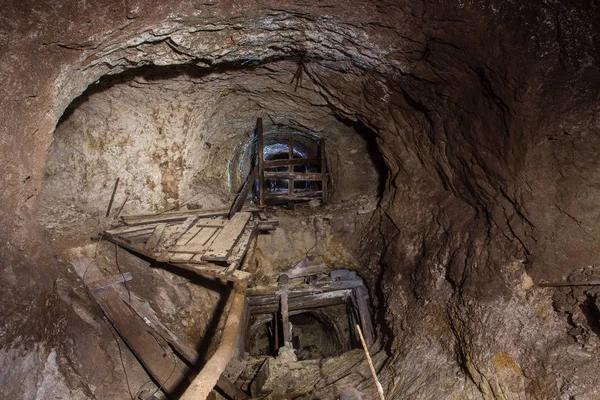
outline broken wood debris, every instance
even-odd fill
[[[173,353],[172,349],[190,365],[195,367],[200,359],[199,353],[183,341],[162,323],[148,302],[127,291],[125,287],[118,283],[123,283],[123,279],[131,280],[131,274],[126,272],[120,282],[115,282],[100,287],[95,283],[88,285],[93,298],[98,304],[113,327],[138,359],[169,397],[178,397],[188,385],[195,374],[194,370]],[[237,335],[236,323],[240,318],[239,302],[244,303],[244,285],[236,290],[227,320],[226,326],[220,348],[234,346],[230,342],[235,343]],[[214,384],[232,400],[244,400],[250,398],[219,372]],[[100,279],[94,282],[109,282],[115,278],[111,276]],[[222,362],[221,357],[217,357],[217,362]]]
[[[160,262],[166,262],[175,266],[192,271],[204,276],[221,278],[228,281],[241,282],[249,278],[249,274],[238,270],[245,258],[251,244],[258,233],[276,229],[279,221],[267,217],[262,210],[239,211],[228,220],[229,211],[217,211],[187,210],[153,215],[131,216],[121,217],[123,223],[104,232],[103,237],[123,247]]]

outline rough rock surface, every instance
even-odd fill
[[[535,289],[531,282],[560,279],[598,260],[597,148],[600,129],[597,98],[600,87],[599,5],[594,2],[416,1],[234,2],[105,1],[97,3],[67,1],[35,2],[4,4],[0,20],[0,95],[1,212],[0,255],[2,270],[0,349],[3,369],[0,395],[8,398],[45,396],[49,388],[27,379],[33,369],[76,397],[91,390],[59,384],[56,367],[67,377],[69,363],[90,361],[70,359],[66,345],[70,336],[69,308],[58,295],[56,281],[66,273],[55,260],[37,217],[44,167],[56,124],[68,105],[98,79],[140,67],[191,64],[218,77],[219,70],[232,70],[248,76],[281,60],[292,61],[302,68],[302,83],[320,94],[317,107],[343,120],[358,121],[374,134],[390,174],[370,231],[354,233],[357,239],[347,247],[354,249],[377,299],[381,328],[381,379],[388,398],[598,398],[598,341],[573,341],[572,324],[564,313],[552,308],[552,289]],[[257,110],[273,108],[282,116],[300,105],[298,97],[268,106],[260,92],[254,94]],[[597,336],[593,322],[578,317],[575,326]],[[204,121],[202,133],[210,133],[209,121]],[[174,200],[173,186],[163,201]],[[574,296],[574,311],[582,296]]]

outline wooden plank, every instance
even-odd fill
[[[261,206],[265,206],[264,179],[265,181],[264,160],[264,148],[263,127],[263,123],[262,118],[258,118],[256,127],[257,131],[257,144],[258,166],[259,190],[259,203]]]
[[[155,214],[132,215],[128,216],[122,216],[120,217],[123,222],[128,225],[137,225],[149,223],[184,221],[190,216],[204,217],[221,216],[227,216],[230,210],[184,210],[182,211],[172,211]],[[252,209],[251,211],[258,211],[258,209]]]
[[[167,249],[175,244],[180,238],[194,223],[199,217],[194,215],[193,216],[189,216],[185,219],[183,223],[179,224],[174,232],[167,238],[163,242],[162,248]]]
[[[281,312],[283,336],[284,346],[291,346],[291,338],[292,334],[290,325],[289,320],[288,301],[288,297],[287,293],[282,293],[280,296],[280,300]]]
[[[318,282],[308,285],[304,284],[295,286],[291,286],[285,289],[290,296],[296,294],[300,295],[314,293],[319,293],[338,290],[353,289],[364,285],[363,279],[354,279],[350,280],[330,281]],[[278,286],[255,286],[257,287],[248,288],[247,292],[250,299],[255,296],[270,295],[274,295],[283,289]]]
[[[289,172],[281,172],[265,171],[264,176],[265,180],[283,179],[303,181],[322,181],[323,177],[323,173]]]
[[[184,245],[173,246],[168,250],[172,252],[185,253],[198,254],[203,253],[207,250],[208,246],[211,241],[218,233],[221,229],[214,227],[204,227],[191,239]]]
[[[176,242],[176,246],[185,246],[202,228],[201,226],[193,225],[183,234],[181,236]]]
[[[307,191],[303,192],[297,192],[290,196],[288,193],[270,193],[266,194],[266,199],[269,200],[275,199],[279,199],[286,200],[284,199],[299,200],[317,198],[322,197],[322,191]]]
[[[322,200],[323,204],[326,204],[328,195],[327,188],[327,169],[326,162],[325,143],[325,139],[321,138],[320,142],[321,164],[321,172],[322,176],[321,180],[322,184]]]
[[[324,307],[346,303],[348,298],[352,292],[351,290],[342,290],[342,291],[314,294],[297,298],[288,297],[288,311],[293,311],[305,309],[310,309]],[[265,314],[279,312],[280,306],[278,302],[259,305],[253,305],[249,303],[249,309],[252,314]]]
[[[190,249],[196,253],[204,253],[208,247],[207,245],[209,241],[217,235],[222,229],[217,227],[203,227],[201,231],[193,238],[185,245]]]
[[[238,270],[234,271],[231,275],[226,275],[226,268],[212,263],[198,264],[186,263],[188,264],[174,264],[174,266],[183,269],[197,273],[199,275],[211,278],[218,278],[222,280],[237,283],[247,282],[250,278],[251,274],[247,272]]]
[[[188,263],[193,256],[195,254],[191,253],[174,253],[169,260],[169,263]]]
[[[248,212],[241,212],[236,214],[220,232],[203,256],[201,260],[210,261],[226,261],[230,254],[232,249],[240,236],[244,228],[248,222],[252,214]]]
[[[257,398],[261,392],[262,388],[268,379],[270,374],[269,369],[269,361],[267,358],[263,363],[256,375],[251,383],[251,393],[253,398]]]
[[[212,217],[210,218],[202,218],[198,220],[196,224],[197,226],[206,227],[210,227],[221,228],[225,226],[228,222],[230,220],[224,217]]]
[[[369,346],[374,343],[374,329],[372,324],[371,315],[368,306],[368,291],[364,286],[360,286],[354,290],[353,297],[358,310],[360,321],[360,325],[362,328],[366,341]]]
[[[86,285],[90,291],[94,291],[98,290],[117,284],[126,282],[132,280],[133,278],[130,272],[124,272],[126,273],[113,275],[101,278],[90,283]]]
[[[288,148],[288,152],[289,150],[288,159],[293,161],[294,157],[294,141],[293,137],[289,137]],[[292,195],[294,192],[294,179],[292,178],[288,180],[288,195]],[[288,168],[288,172],[294,173],[294,168],[291,164]]]
[[[121,300],[131,308],[145,323],[145,324],[153,329],[166,341],[170,343],[177,352],[187,361],[192,365],[196,365],[200,358],[199,354],[192,348],[184,342],[160,321],[157,314],[147,301],[136,296],[135,294],[127,292],[123,286],[116,288]]]
[[[144,321],[146,325],[152,329],[161,337],[172,346],[175,351],[191,365],[194,366],[200,361],[200,357],[199,353],[182,340],[160,321],[157,315],[148,302],[128,292],[122,287],[116,287],[118,294],[123,302],[127,305]],[[220,389],[232,399],[237,400],[243,400],[250,398],[238,388],[228,379],[223,375],[217,383],[217,387]]]
[[[155,229],[157,224],[152,223],[150,224],[146,224],[134,226],[121,226],[113,228],[108,230],[104,232],[111,235],[121,235],[131,233],[135,233],[141,231],[152,229]]]
[[[277,160],[264,160],[264,168],[270,168],[281,167],[291,165],[289,166],[302,165],[319,165],[321,161],[320,158],[296,158],[292,160],[279,159]]]
[[[598,286],[600,285],[600,281],[574,281],[572,282],[561,282],[545,283],[541,283],[536,286],[540,287],[554,287],[575,286]]]
[[[190,259],[189,263],[198,264],[208,264],[208,262],[201,259],[203,254],[194,254],[192,258]]]
[[[188,375],[189,371],[183,362],[174,356],[166,357],[164,348],[169,346],[161,344],[148,330],[146,325],[121,299],[114,287],[109,287],[100,291],[92,292],[92,295],[119,334],[149,373],[162,387],[169,396],[177,397],[180,393],[181,383],[189,382]]]
[[[157,248],[161,238],[162,238],[164,232],[166,227],[166,223],[159,223],[155,229],[151,236],[146,243],[145,248],[146,250],[151,251],[156,248]]]
[[[250,244],[253,240],[257,234],[257,229],[246,229],[236,244],[232,251],[230,256],[227,261],[228,265],[226,273],[229,274],[233,273],[240,266],[245,255],[247,254]]]
[[[238,212],[242,209],[250,191],[253,186],[258,174],[258,169],[256,165],[252,165],[251,171],[248,177],[244,183],[230,210],[229,215],[230,219]]]
[[[244,400],[251,398],[243,392],[237,387],[228,379],[222,374],[217,381],[217,387],[232,400]]]

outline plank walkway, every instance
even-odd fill
[[[130,250],[160,262],[165,262],[181,268],[196,272],[200,275],[220,278],[227,281],[240,282],[247,281],[250,275],[239,270],[254,238],[261,231],[271,231],[279,222],[267,219],[260,210],[238,212],[228,218],[229,211],[219,211],[209,212],[198,210],[185,210],[187,211],[138,216],[122,216],[122,224],[104,232],[102,237]]]

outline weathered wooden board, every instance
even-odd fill
[[[184,269],[197,273],[199,275],[211,278],[219,278],[226,281],[232,281],[230,282],[240,283],[248,281],[252,274],[242,271],[238,270],[234,271],[231,275],[226,275],[226,268],[213,264],[198,264],[188,263],[186,264],[177,264],[174,266]]]
[[[223,217],[216,217],[212,218],[200,218],[195,225],[205,227],[210,227],[221,228],[225,226],[229,221],[227,218]]]
[[[241,210],[248,196],[249,192],[253,185],[258,175],[258,170],[257,166],[253,165],[250,173],[247,179],[244,183],[230,210],[229,215],[230,220],[235,214]]]
[[[256,230],[252,228],[250,229],[246,228],[241,235],[232,250],[230,255],[226,261],[229,264],[239,264],[246,253],[248,249],[250,242],[255,235]]]
[[[193,254],[204,253],[207,249],[209,244],[214,237],[220,230],[220,228],[212,227],[201,227],[199,231],[184,245],[180,245],[172,246],[168,251],[173,252],[190,253]]]
[[[220,232],[203,256],[202,259],[206,261],[226,261],[231,253],[231,251],[238,239],[242,233],[252,214],[249,212],[241,212],[234,215],[227,225]]]
[[[192,365],[195,365],[200,359],[199,353],[184,342],[162,323],[148,302],[138,297],[132,293],[128,293],[123,286],[116,288],[121,300],[133,310],[145,323],[148,326],[155,330],[165,341],[169,342],[180,355]]]
[[[265,160],[264,163],[265,168],[283,167],[290,165],[294,166],[297,165],[319,165],[321,162],[320,158],[295,158],[291,160],[289,159]]]
[[[92,293],[94,298],[117,331],[146,369],[162,387],[168,395],[175,397],[180,394],[181,384],[189,382],[189,371],[183,362],[172,354],[169,358],[165,353],[164,348],[169,346],[158,342],[156,337],[149,332],[145,323],[124,303],[116,290],[112,286]]]
[[[175,231],[167,238],[163,242],[162,248],[167,249],[175,244],[180,238],[194,223],[199,217],[194,215],[195,216],[190,216],[185,219],[181,224],[176,225]]]
[[[145,249],[149,251],[151,251],[155,248],[159,246],[158,245],[162,237],[166,227],[166,223],[159,223],[156,227],[154,231],[148,240],[145,245]]]
[[[322,173],[290,172],[279,172],[265,171],[264,174],[265,180],[271,180],[288,179],[302,181],[320,181],[324,178]]]
[[[169,261],[171,263],[187,263],[190,261],[194,254],[186,253],[173,253]]]
[[[133,278],[130,272],[124,272],[126,273],[107,276],[99,279],[86,284],[87,288],[91,291],[95,291],[114,285],[132,280]]]
[[[136,233],[140,231],[148,230],[156,228],[156,224],[143,224],[145,225],[127,226],[120,226],[106,231],[106,233],[110,234],[111,235],[121,235],[129,233]]]

